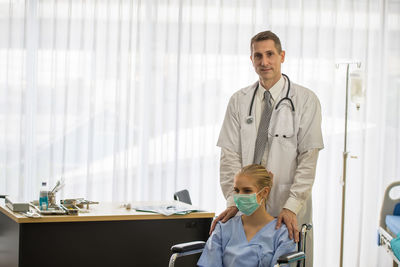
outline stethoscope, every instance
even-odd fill
[[[285,74],[282,73],[283,76],[287,79],[288,83],[288,87],[286,96],[279,101],[275,107],[275,110],[277,110],[280,104],[285,100],[289,101],[292,108],[293,113],[295,110],[293,102],[289,97],[290,90],[291,86],[291,83],[289,77]],[[246,121],[249,125],[250,124],[254,121],[254,117],[252,115],[252,109],[257,91],[259,87],[259,83],[257,83],[257,85],[254,91],[251,102],[248,117],[247,116]]]

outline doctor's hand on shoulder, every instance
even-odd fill
[[[286,226],[288,230],[290,240],[294,238],[295,243],[299,242],[299,232],[297,218],[295,213],[288,209],[284,208],[283,208],[277,218],[276,229],[278,229],[282,226],[282,221]]]
[[[211,235],[215,228],[215,227],[219,220],[220,221],[223,223],[224,223],[237,214],[238,210],[239,209],[235,206],[230,206],[217,217],[212,223],[209,233]]]

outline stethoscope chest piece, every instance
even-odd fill
[[[246,121],[248,125],[249,124],[253,123],[254,119],[253,116],[250,116],[246,117]]]

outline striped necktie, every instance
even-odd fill
[[[264,95],[265,106],[263,111],[258,129],[255,147],[254,158],[254,159],[253,163],[258,164],[260,164],[265,151],[267,140],[268,142],[268,130],[271,117],[273,108],[270,99],[271,99],[271,95],[269,91],[265,90]]]

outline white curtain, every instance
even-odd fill
[[[361,61],[365,88],[365,99],[358,112],[352,103],[349,107],[348,162],[344,266],[390,266],[390,258],[376,243],[380,205],[385,187],[400,176],[400,2],[391,0],[323,1],[196,0],[0,0],[0,192],[31,199],[37,198],[41,180],[52,185],[63,176],[67,185],[57,198],[80,197],[101,201],[172,200],[173,191],[189,188],[194,204],[218,213],[224,209],[225,204],[219,186],[219,150],[216,143],[227,103],[232,93],[257,79],[249,59],[249,40],[258,31],[270,29],[280,36],[287,57],[282,70],[295,82],[307,86],[319,96],[322,106],[325,149],[321,151],[313,193],[315,236],[314,266],[339,266],[342,158],[344,131],[345,67],[335,68],[335,63],[348,59]]]

